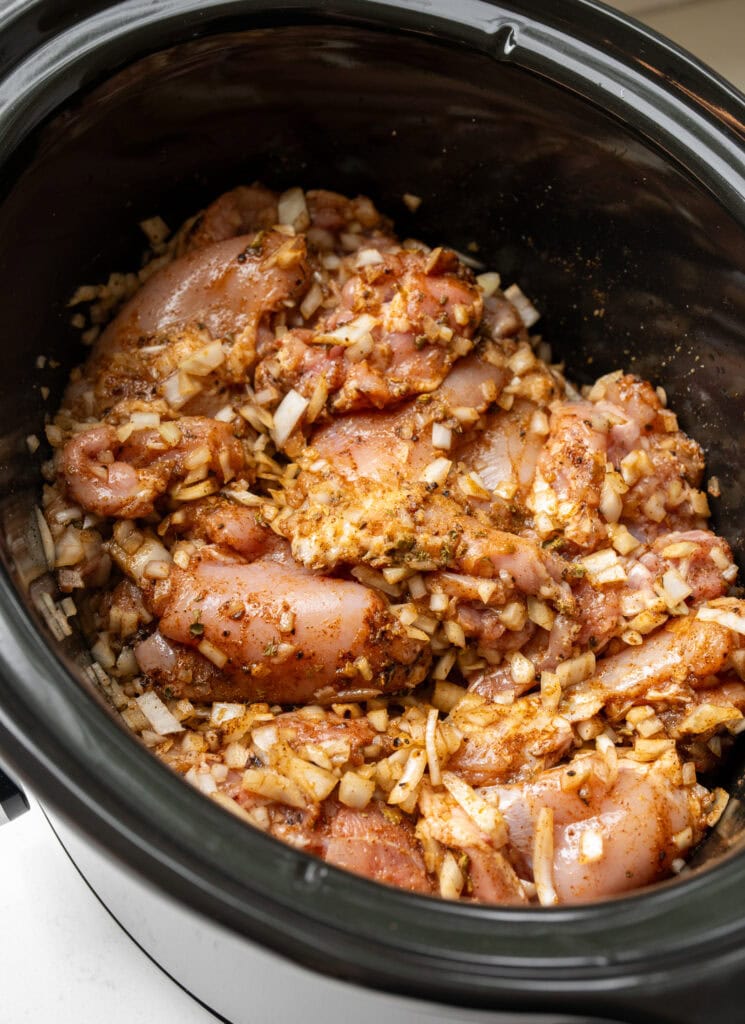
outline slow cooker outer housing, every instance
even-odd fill
[[[108,717],[75,667],[81,653],[52,643],[19,581],[34,554],[23,525],[40,476],[24,444],[58,399],[67,373],[83,355],[67,326],[66,300],[76,285],[134,265],[142,246],[135,224],[157,212],[173,224],[225,187],[258,178],[279,188],[294,184],[368,193],[410,233],[467,248],[520,284],[545,312],[543,328],[575,379],[585,380],[623,364],[664,385],[686,428],[706,446],[711,469],[724,484],[716,522],[742,556],[742,510],[745,499],[741,436],[745,409],[745,107],[742,97],[692,60],[626,19],[591,2],[354,3],[128,2],[115,4],[32,3],[10,11],[5,24],[0,106],[2,320],[5,355],[0,447],[7,572],[0,581],[0,607],[6,633],[0,653],[0,747],[4,756],[81,835],[208,922],[212,921],[319,971],[372,987],[465,1007],[580,1013],[637,1021],[731,1020],[738,986],[745,976],[745,868],[738,798],[701,860],[720,859],[686,879],[628,898],[590,907],[526,911],[453,905],[379,887],[316,862],[240,825],[165,770]],[[405,191],[424,196],[419,213],[409,216],[399,199]],[[61,364],[42,373],[34,367],[38,353]],[[46,406],[39,387],[53,389]]]

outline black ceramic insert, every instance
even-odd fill
[[[13,563],[29,564],[25,518],[40,477],[24,437],[42,433],[44,413],[55,408],[68,371],[86,355],[68,324],[67,300],[76,286],[137,265],[144,243],[136,222],[158,213],[172,226],[226,188],[258,179],[277,189],[296,184],[369,194],[404,233],[467,250],[531,296],[542,313],[541,329],[577,381],[623,366],[664,386],[683,426],[706,447],[709,468],[723,483],[714,521],[744,559],[745,489],[742,436],[745,425],[745,170],[743,102],[704,71],[593,3],[436,4],[420,15],[408,4],[265,5],[248,3],[95,3],[96,17],[56,33],[35,23],[49,61],[4,57],[9,72],[0,86],[0,313],[4,353],[0,430],[0,472],[8,572],[0,581],[0,607],[9,635],[0,655],[0,751],[37,784],[51,803],[155,883],[209,915],[315,968],[364,983],[462,1004],[630,1014],[637,1020],[698,1022],[705,1010],[726,1015],[726,989],[717,963],[742,945],[745,935],[740,819],[733,813],[714,844],[721,861],[690,879],[600,906],[531,912],[446,904],[378,887],[315,862],[233,821],[159,765],[109,719],[74,675],[75,644],[64,653],[42,639]],[[415,215],[401,201],[406,191],[424,199]]]

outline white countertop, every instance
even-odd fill
[[[4,1024],[74,1024],[215,1024],[216,1018],[187,995],[149,960],[106,912],[71,863],[37,804],[33,803],[30,811],[0,829],[0,1020]]]

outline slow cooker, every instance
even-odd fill
[[[54,639],[39,611],[54,585],[44,570],[31,514],[40,487],[39,456],[30,457],[25,438],[39,434],[82,350],[70,327],[66,301],[77,285],[138,264],[142,242],[137,221],[158,213],[173,225],[225,188],[259,179],[278,190],[296,184],[367,194],[409,234],[468,250],[521,286],[544,313],[543,330],[575,379],[586,380],[622,365],[665,387],[684,427],[706,447],[709,469],[723,482],[714,525],[745,555],[745,97],[682,51],[594,0],[202,0],[29,0],[8,4],[0,18],[0,313],[4,354],[0,414],[0,484],[4,570],[0,579],[0,755],[9,772],[39,793],[63,843],[103,902],[151,956],[209,1007],[233,1024],[296,1020],[479,1021],[560,1024],[600,1021],[694,1024],[743,1020],[739,991],[745,980],[745,835],[738,758],[725,782],[734,796],[718,826],[679,879],[600,905],[528,910],[449,903],[386,888],[308,858],[235,820],[159,764],[110,716],[93,683],[76,636]],[[11,818],[23,805],[8,782],[3,807]],[[416,214],[401,203],[404,192],[423,197]]]

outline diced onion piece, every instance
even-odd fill
[[[553,861],[554,857],[554,814],[552,808],[543,806],[540,810],[535,825],[533,844],[533,868],[536,891],[541,906],[549,906],[558,904],[558,898],[554,885]]]
[[[621,516],[623,507],[622,499],[613,486],[611,485],[606,477],[602,486],[599,506],[599,510],[604,519],[609,523],[617,523]]]
[[[184,728],[178,720],[171,712],[156,693],[151,690],[135,698],[137,705],[155,731],[161,736],[183,732]]]
[[[214,702],[211,707],[210,725],[218,728],[224,725],[228,722],[242,716],[246,710],[244,705],[236,703],[226,702]]]
[[[530,620],[540,627],[550,631],[554,622],[554,614],[551,608],[542,600],[530,594],[527,599],[527,613]]]
[[[519,601],[512,601],[505,605],[499,612],[499,617],[502,624],[510,631],[516,631],[523,628],[528,617],[527,607]]]
[[[202,771],[193,766],[185,775],[185,779],[205,795],[212,796],[217,790],[217,785],[213,776],[207,771]]]
[[[113,558],[122,569],[137,580],[140,581],[146,578],[145,571],[151,562],[171,562],[171,555],[158,539],[151,535],[146,536],[138,547],[132,552],[126,551],[126,539],[114,528],[114,539],[111,545],[110,550]]]
[[[630,532],[626,526],[613,523],[610,530],[612,543],[615,550],[622,555],[627,555],[641,544]]]
[[[702,621],[714,622],[741,635],[745,635],[745,617],[740,616],[735,613],[719,607],[703,606],[698,611],[697,618]]]
[[[465,882],[463,874],[454,855],[451,851],[445,851],[439,873],[439,888],[440,896],[445,899],[459,899]]]
[[[579,841],[579,863],[584,864],[589,864],[598,862],[603,857],[604,851],[604,844],[602,832],[597,828],[593,827],[589,827],[582,830]]]
[[[480,500],[488,500],[491,496],[482,479],[476,471],[471,471],[458,477],[458,485],[459,489],[464,495]]]
[[[347,771],[342,777],[339,786],[338,797],[340,802],[348,807],[360,810],[365,808],[369,803],[375,791],[375,780],[367,779],[352,771]]]
[[[140,411],[138,412],[133,412],[130,417],[130,421],[136,429],[157,428],[160,424],[160,413]]]
[[[681,542],[675,542],[666,546],[660,553],[662,558],[669,559],[687,558],[695,554],[699,549],[698,545],[689,541],[683,541]],[[721,549],[716,547],[716,549],[722,555]]]
[[[341,345],[352,345],[358,342],[371,332],[372,328],[378,323],[377,319],[369,314],[362,314],[357,317],[326,334],[321,336],[321,340],[332,339],[334,343]]]
[[[36,521],[40,537],[45,560],[47,564],[47,569],[52,570],[55,566],[55,544],[51,532],[41,509],[34,507]]]
[[[274,747],[278,740],[278,732],[276,724],[272,723],[255,728],[251,733],[251,738],[254,745],[262,754],[267,753]]]
[[[355,261],[355,267],[360,268],[371,265],[376,265],[384,262],[384,258],[378,249],[371,248],[366,248],[358,251]]]
[[[519,651],[514,653],[510,659],[510,674],[514,683],[519,686],[525,686],[533,682],[535,678],[535,665]]]
[[[56,543],[56,555],[55,564],[57,568],[75,565],[82,561],[84,554],[84,550],[79,531],[73,527],[68,526]]]
[[[459,805],[484,834],[488,836],[496,846],[504,845],[508,838],[507,827],[499,810],[487,802],[467,783],[457,775],[452,772],[444,771],[442,775],[442,783]]]
[[[549,434],[550,430],[549,420],[547,415],[542,409],[538,409],[532,414],[529,426],[529,432],[540,437],[545,437]]]
[[[416,194],[408,193],[403,193],[402,199],[408,210],[413,213],[418,209],[422,202],[422,198]]]
[[[300,420],[308,405],[308,400],[298,393],[295,389],[291,389],[285,395],[274,414],[274,427],[272,433],[273,439],[278,448],[283,447]]]
[[[379,732],[385,732],[388,726],[389,716],[386,708],[378,708],[370,711],[367,714],[367,719],[374,729]]]
[[[499,273],[495,272],[486,272],[476,276],[476,282],[486,297],[491,297],[499,289],[501,282],[501,278]]]
[[[585,557],[582,562],[592,583],[600,585],[626,581],[627,577],[625,570],[619,561],[616,551],[612,548],[606,548]]]
[[[445,482],[452,466],[452,461],[444,457],[441,457],[434,460],[425,468],[420,477],[421,482],[438,486],[442,486]]]
[[[310,223],[305,195],[302,189],[298,187],[293,187],[281,194],[278,201],[278,219],[280,224],[290,226],[297,230],[304,230]]]
[[[511,284],[504,292],[505,297],[510,301],[517,311],[526,327],[530,328],[539,320],[540,314],[522,291],[517,284]]]
[[[318,282],[314,281],[313,285],[309,289],[300,305],[300,313],[306,321],[314,314],[321,304],[324,298],[323,290]]]
[[[327,798],[337,785],[338,779],[332,772],[317,765],[304,760],[299,757],[295,757],[287,760],[286,769],[288,776],[304,790],[308,793],[312,800],[319,802]]]
[[[664,574],[662,578],[662,584],[665,602],[669,608],[672,608],[688,598],[693,593],[692,589],[676,569],[670,568]]]
[[[367,358],[373,350],[374,346],[374,342],[371,334],[367,333],[356,342],[348,347],[346,353],[348,359],[354,363],[360,362]]]
[[[700,735],[727,723],[742,720],[742,713],[732,706],[720,706],[704,703],[692,709],[678,726],[676,731],[683,735],[689,734]]]
[[[605,780],[606,784],[611,785],[615,783],[618,775],[618,754],[617,749],[611,738],[608,735],[602,734],[596,737],[596,748],[601,755],[605,764],[606,776]]]
[[[443,681],[447,678],[455,663],[457,656],[456,650],[450,649],[443,654],[437,662],[432,673],[432,678],[437,681]],[[460,699],[464,691],[459,686],[460,693],[457,699]]]
[[[151,246],[156,247],[160,245],[165,241],[169,234],[170,230],[165,222],[161,217],[157,215],[144,220],[139,223],[140,228],[146,236]]]
[[[228,660],[227,655],[207,639],[204,639],[199,643],[197,648],[201,654],[213,663],[217,668],[222,669]]]
[[[393,788],[388,798],[388,803],[394,805],[404,803],[420,783],[427,763],[427,753],[423,750],[419,749],[413,751],[408,758],[402,776]]]
[[[143,577],[147,579],[158,579],[160,580],[167,579],[170,573],[171,562],[161,559],[155,559],[148,562],[143,569]]]
[[[269,799],[300,809],[307,807],[309,800],[297,784],[283,775],[271,769],[247,769],[243,775],[242,785],[244,789]]]
[[[571,686],[583,681],[592,675],[595,670],[596,658],[591,650],[575,657],[559,663],[554,670],[559,679],[562,688]]]
[[[441,423],[435,422],[432,426],[432,444],[435,449],[450,450],[452,443],[452,429]]]
[[[438,712],[436,708],[432,708],[428,711],[425,732],[425,746],[431,784],[436,787],[441,784],[441,774],[439,760],[437,753],[436,742],[438,719]]]
[[[438,679],[435,686],[432,697],[432,703],[434,707],[447,713],[451,712],[456,705],[461,701],[466,694],[465,688],[453,683]]]
[[[178,409],[202,390],[202,383],[185,372],[178,370],[166,379],[162,386],[162,392],[165,399],[172,408]]]
[[[222,344],[219,340],[214,340],[195,352],[180,364],[179,369],[189,374],[197,376],[206,376],[224,362],[226,357]]]
[[[363,565],[360,565],[351,570],[351,575],[362,584],[382,591],[390,596],[396,597],[400,596],[400,589],[398,585],[387,582],[382,573]]]
[[[461,625],[453,620],[448,620],[444,623],[443,628],[448,642],[459,648],[465,648],[466,644],[466,640],[464,631]]]

